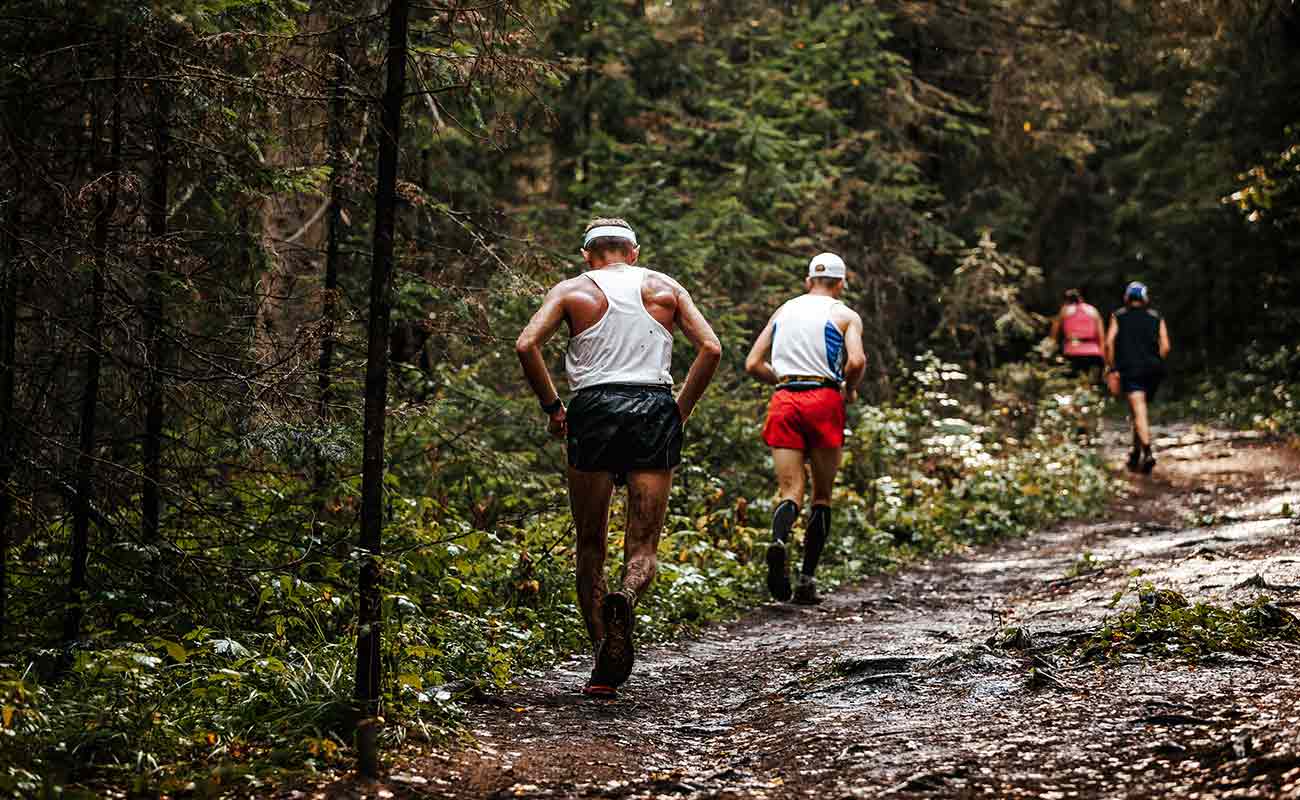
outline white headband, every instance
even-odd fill
[[[633,246],[637,246],[636,234],[629,228],[615,225],[597,226],[586,233],[583,245],[584,250],[590,244],[593,239],[603,237],[611,237],[624,239],[630,241]]]

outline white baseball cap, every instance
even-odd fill
[[[808,277],[825,277],[843,279],[846,275],[846,267],[844,262],[838,255],[828,252],[823,252],[814,257],[809,263]]]

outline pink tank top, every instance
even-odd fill
[[[1064,340],[1063,352],[1067,356],[1102,356],[1101,342],[1097,337],[1097,310],[1092,306],[1085,303],[1067,305],[1063,309],[1062,333]]]

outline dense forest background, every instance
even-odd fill
[[[1176,382],[1196,411],[1296,433],[1300,316],[1300,8],[1288,0],[976,0],[849,2],[750,0],[444,0],[415,4],[194,0],[149,3],[11,1],[0,13],[0,536],[0,788],[21,794],[66,783],[129,782],[144,787],[241,780],[349,762],[358,720],[384,718],[381,741],[436,740],[455,729],[459,701],[584,644],[573,605],[562,449],[548,442],[511,350],[516,333],[552,282],[579,269],[580,230],[590,216],[624,216],[638,229],[643,263],[682,280],[723,338],[725,364],[692,424],[644,636],[665,636],[758,601],[749,555],[765,526],[771,488],[757,429],[765,394],[740,369],[748,344],[818,250],[840,252],[852,270],[847,300],[863,314],[870,358],[865,405],[854,411],[835,573],[842,581],[920,553],[1005,534],[1095,507],[1108,478],[1083,449],[1062,447],[1099,402],[1035,347],[1063,289],[1076,286],[1106,311],[1129,280],[1144,280],[1170,321]],[[357,669],[358,638],[375,663]]]

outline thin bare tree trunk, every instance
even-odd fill
[[[146,344],[148,350],[145,394],[146,406],[146,421],[143,451],[142,534],[146,542],[155,542],[159,536],[162,433],[164,409],[164,378],[163,373],[166,351],[162,329],[164,316],[164,275],[167,263],[163,251],[168,224],[167,219],[170,135],[169,126],[170,100],[167,87],[155,86],[156,96],[154,139],[154,164],[151,178],[148,228],[152,243],[144,320]]]
[[[99,201],[93,237],[91,293],[91,313],[87,328],[89,339],[86,360],[86,378],[80,413],[79,449],[76,479],[76,493],[67,607],[65,611],[63,643],[69,649],[79,636],[83,612],[83,594],[87,587],[87,568],[89,553],[89,536],[94,474],[94,453],[103,343],[102,328],[110,222],[117,208],[117,176],[121,159],[121,124],[120,103],[122,46],[120,35],[115,43],[111,133],[112,139],[107,168],[110,179],[106,195]],[[95,130],[96,162],[100,161],[99,144],[101,133]]]
[[[359,624],[357,646],[356,694],[360,715],[357,740],[359,773],[374,777],[378,771],[378,741],[382,619],[379,560],[383,518],[383,483],[388,361],[396,205],[396,185],[406,71],[409,0],[392,0],[389,12],[389,39],[387,57],[387,81],[383,104],[378,159],[365,390],[363,471],[360,546],[366,553],[359,580]]]
[[[7,642],[7,562],[10,543],[10,517],[13,503],[11,481],[14,469],[15,451],[14,438],[15,432],[14,415],[17,287],[18,281],[18,247],[17,232],[20,221],[19,205],[16,198],[12,198],[7,231],[0,230],[0,643]]]
[[[318,366],[318,419],[323,425],[329,421],[329,408],[332,397],[332,373],[336,344],[336,327],[338,320],[338,300],[340,245],[342,222],[342,206],[341,173],[344,167],[343,120],[346,112],[345,83],[347,76],[346,28],[341,26],[336,34],[334,50],[335,66],[334,92],[330,112],[330,159],[331,169],[323,299],[322,310],[325,326]],[[324,457],[318,457],[314,477],[318,494],[324,487],[329,466]]]

